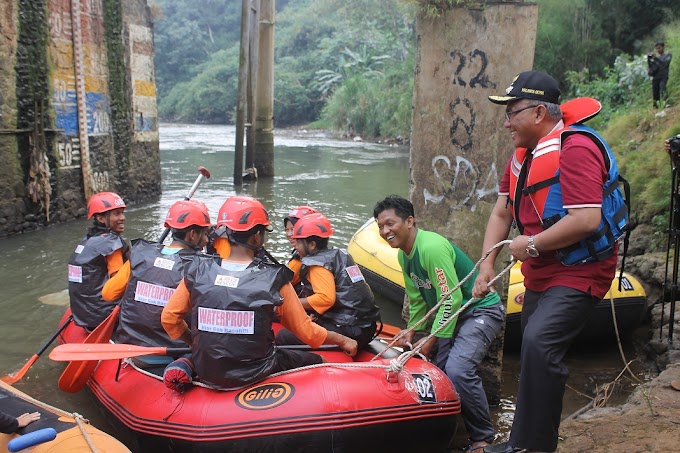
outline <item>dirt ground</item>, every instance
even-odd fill
[[[635,390],[624,405],[611,408],[592,409],[576,419],[563,422],[560,428],[561,439],[557,452],[562,453],[588,452],[595,453],[680,452],[680,392],[671,386],[671,382],[676,381],[680,382],[680,363],[672,364],[656,378]]]

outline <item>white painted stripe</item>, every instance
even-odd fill
[[[154,69],[152,56],[143,55],[139,54],[135,54],[131,59],[131,75],[133,80],[137,80],[152,81],[154,80],[153,67]]]
[[[130,33],[131,41],[150,43],[152,42],[152,36],[150,28],[148,27],[135,24],[129,24],[128,26]]]

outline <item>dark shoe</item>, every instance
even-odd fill
[[[525,452],[525,449],[517,448],[512,447],[509,442],[503,442],[503,443],[485,446],[483,451],[486,453],[516,453]]]

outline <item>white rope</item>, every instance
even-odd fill
[[[243,386],[228,388],[218,388],[196,381],[192,381],[193,385],[220,391],[233,391],[243,389],[270,378],[284,375],[294,372],[324,367],[347,368],[380,368],[386,370],[388,376],[392,373],[400,373],[403,369],[406,362],[412,357],[417,356],[427,360],[420,351],[426,342],[442,330],[455,319],[477,299],[472,298],[462,306],[444,323],[434,332],[420,342],[419,346],[410,351],[406,351],[396,358],[391,360],[389,365],[370,364],[366,362],[358,363],[354,362],[348,363],[324,363],[311,365],[283,371],[266,376],[259,380]],[[379,359],[385,351],[389,349],[402,337],[419,326],[435,313],[445,300],[471,278],[480,265],[495,249],[511,243],[509,239],[496,244],[487,251],[474,266],[472,270],[454,288],[443,294],[439,302],[415,325],[398,335],[386,346],[384,350],[372,357],[369,362]],[[510,264],[491,280],[487,286],[491,287],[500,278],[511,269],[516,260],[512,259]],[[149,376],[161,380],[163,379],[138,367],[132,361],[126,360],[126,362],[138,371]]]
[[[86,442],[90,448],[93,453],[98,453],[98,450],[92,441],[88,433],[87,432],[86,427],[83,421],[88,422],[80,414],[74,413],[75,420]]]
[[[12,392],[14,396],[41,408],[48,410],[62,417],[73,418],[80,430],[93,453],[97,453],[98,451],[92,442],[85,428],[84,424],[89,424],[89,420],[85,418],[77,412],[71,413],[24,394],[20,394]]]
[[[408,333],[414,330],[428,320],[428,318],[438,311],[439,307],[448,299],[450,295],[462,286],[466,281],[470,279],[484,260],[496,249],[512,242],[511,240],[503,240],[491,247],[477,262],[473,267],[469,274],[464,277],[458,284],[447,292],[443,294],[438,303],[420,320],[410,328],[403,331],[399,334],[387,345],[386,349],[375,355],[371,361],[381,357],[383,353]],[[392,371],[398,372],[402,369],[404,364],[411,358],[416,355],[423,356],[420,352],[423,346],[433,337],[453,321],[474,302],[479,299],[473,297],[458,309],[449,319],[433,332],[422,340],[416,348],[403,353],[396,359],[392,361],[395,367]],[[505,268],[486,285],[490,287],[501,277],[510,270],[517,260],[512,259],[509,265]]]
[[[56,407],[35,399],[29,396],[24,394],[20,394],[12,392],[13,395],[23,400],[33,404],[42,408],[50,410],[64,417],[70,417],[75,418],[77,413],[72,413],[68,412]],[[87,419],[83,419],[88,423]],[[79,417],[83,417],[79,415]]]

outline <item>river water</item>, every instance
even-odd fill
[[[409,150],[405,147],[336,140],[316,131],[277,131],[275,138],[275,178],[245,184],[237,191],[233,186],[234,127],[229,126],[161,125],[160,138],[163,194],[158,202],[128,207],[125,237],[156,240],[163,230],[163,221],[170,204],[184,196],[198,175],[197,165],[210,169],[211,179],[203,181],[194,198],[206,202],[214,222],[223,200],[232,195],[248,195],[260,199],[269,211],[276,230],[268,237],[267,248],[278,260],[285,260],[290,251],[281,222],[290,208],[302,204],[313,206],[328,216],[336,230],[330,245],[345,248],[351,236],[372,214],[372,208],[376,201],[391,193],[408,196]],[[4,374],[19,369],[25,362],[55,330],[68,302],[64,292],[67,287],[66,260],[90,223],[84,219],[0,240],[0,274],[5,282],[3,296],[0,301],[0,344],[4,345],[0,360],[0,373]],[[570,387],[565,396],[564,415],[569,414],[589,401],[583,394],[591,395],[596,386],[612,381],[623,367],[616,350],[575,351],[568,358],[571,371]],[[106,431],[109,427],[85,391],[74,395],[61,392],[56,384],[64,365],[50,361],[46,353],[32,367],[17,387],[37,398],[67,410],[80,412]],[[494,410],[500,433],[507,433],[510,426],[518,372],[516,353],[507,353],[505,361],[504,374],[505,388],[501,406]],[[400,308],[378,296],[377,300],[386,323],[400,324]]]

